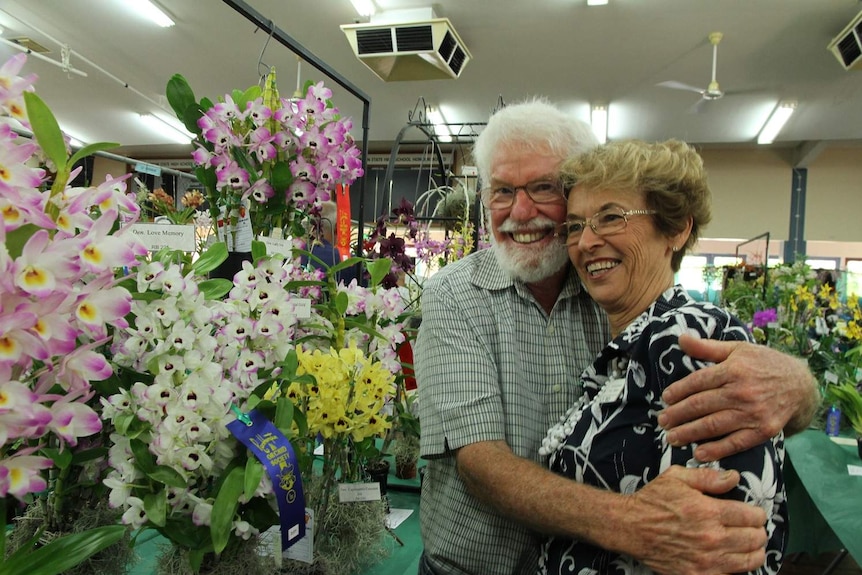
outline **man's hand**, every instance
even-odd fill
[[[751,448],[774,436],[783,428],[788,434],[800,431],[809,424],[819,401],[819,391],[805,362],[767,347],[743,342],[723,342],[682,335],[678,342],[688,355],[706,361],[721,362],[714,366],[698,370],[668,387],[662,397],[670,405],[659,416],[659,424],[668,431],[667,439],[673,446],[721,438],[698,445],[695,455],[700,461],[713,461]]]
[[[726,492],[739,482],[739,474],[734,471],[719,471],[704,468],[692,469],[673,466],[630,497],[626,522],[639,532],[624,545],[623,551],[638,558],[653,570],[666,575],[715,574],[746,572],[760,567],[765,561],[766,529],[766,514],[761,508],[738,501],[718,499],[702,494],[717,494]]]

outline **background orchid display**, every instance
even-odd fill
[[[862,310],[857,296],[842,298],[832,274],[819,273],[800,261],[792,264],[769,268],[766,274],[734,274],[725,284],[722,297],[727,306],[741,319],[748,323],[757,341],[806,360],[820,382],[824,397],[828,397],[831,385],[849,383],[854,387],[860,379],[862,332]]]
[[[26,60],[23,54],[11,58],[0,70],[0,99],[4,113],[10,113],[34,133],[36,142],[24,141],[6,124],[0,125],[0,210],[0,344],[0,514],[5,518],[7,495],[28,502],[33,494],[48,495],[42,501],[52,504],[44,527],[55,531],[76,508],[73,502],[63,500],[67,490],[75,486],[64,483],[78,464],[99,454],[77,448],[80,440],[103,429],[99,416],[89,403],[95,392],[91,384],[105,381],[113,372],[101,349],[112,329],[125,327],[132,300],[129,292],[116,284],[115,271],[124,266],[132,266],[144,250],[120,223],[136,219],[138,207],[125,196],[125,183],[114,178],[91,188],[68,188],[67,183],[76,176],[75,162],[93,151],[114,146],[101,143],[82,149],[69,159],[63,135],[48,107],[31,91],[34,77],[17,77]],[[4,573],[59,573],[121,537],[115,526],[64,539],[31,553],[32,547],[22,547],[4,563]],[[42,156],[50,159],[52,174],[35,166]],[[5,530],[0,536],[0,558],[5,554]],[[55,467],[50,481],[45,471]],[[50,189],[44,189],[49,180],[54,181]]]
[[[353,121],[342,117],[330,101],[332,92],[321,83],[307,83],[300,98],[280,98],[276,87],[275,74],[273,70],[266,78],[264,87],[253,86],[243,92],[236,90],[215,104],[205,98],[198,103],[187,81],[180,75],[173,76],[167,87],[167,97],[178,117],[196,136],[194,158],[198,180],[205,186],[213,218],[217,220],[221,212],[235,229],[247,207],[253,235],[268,235],[273,230],[282,230],[285,236],[305,238],[311,230],[307,216],[312,207],[330,199],[338,183],[349,184],[363,174],[359,151],[349,133]]]

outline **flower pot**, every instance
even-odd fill
[[[411,479],[416,477],[417,473],[417,461],[410,461],[404,462],[396,463],[396,477],[403,479]]]
[[[388,482],[388,477],[390,469],[390,462],[382,459],[368,463],[365,468],[370,480],[379,483],[381,497],[383,497],[387,494]]]

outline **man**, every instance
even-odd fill
[[[302,256],[301,262],[304,266],[309,263],[316,268],[326,270],[342,261],[341,254],[335,245],[336,239],[337,205],[333,200],[321,203],[319,225],[319,239],[315,241],[310,250],[313,258]],[[336,281],[341,281],[348,285],[357,276],[356,267],[352,266],[341,270],[336,273]]]
[[[758,507],[711,497],[727,491],[740,480],[737,472],[671,468],[637,493],[624,495],[600,490],[551,474],[537,452],[547,431],[581,394],[579,375],[609,339],[605,317],[580,286],[555,231],[566,215],[565,200],[557,182],[558,164],[596,144],[589,128],[546,103],[538,101],[506,107],[491,118],[475,145],[474,156],[484,186],[509,189],[512,204],[490,210],[494,246],[444,268],[424,285],[422,300],[423,319],[417,343],[416,366],[422,427],[421,451],[427,462],[420,512],[424,547],[420,574],[494,574],[533,573],[536,569],[536,532],[561,534],[634,556],[661,573],[730,573],[750,570],[764,562],[765,514]],[[710,361],[727,361],[700,371],[668,389],[664,399],[673,404],[659,417],[672,443],[685,443],[723,437],[697,448],[696,457],[709,461],[767,440],[794,417],[797,430],[808,424],[817,392],[806,366],[766,348],[689,340],[683,344],[688,354]]]

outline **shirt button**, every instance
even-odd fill
[[[560,392],[562,387],[560,384],[555,384],[552,389],[553,389],[554,392]]]
[[[552,335],[555,333],[555,329],[553,325],[549,325],[547,328],[547,334]]]

